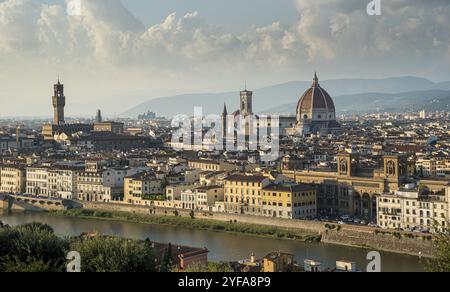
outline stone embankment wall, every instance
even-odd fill
[[[369,233],[359,230],[343,229],[339,231],[328,231],[322,235],[322,242],[325,243],[363,247],[369,249],[400,253],[416,256],[431,257],[433,252],[433,241],[429,239],[430,235],[419,235],[413,238],[406,237],[405,234],[401,235],[400,233],[377,233],[373,231]]]

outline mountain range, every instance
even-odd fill
[[[390,111],[419,110],[424,109],[428,111],[448,109],[450,104],[450,82],[444,82],[436,83],[424,78],[412,77],[397,77],[382,79],[340,79],[320,81],[321,86],[328,91],[333,98],[338,113]],[[177,114],[193,115],[195,106],[202,106],[204,114],[214,113],[218,114],[222,112],[224,103],[226,103],[229,114],[239,107],[239,92],[231,92],[188,94],[156,98],[140,104],[126,111],[122,116],[135,116],[149,110],[163,116],[173,116]],[[310,81],[295,81],[261,88],[254,90],[253,99],[253,111],[257,113],[294,114],[296,105],[303,92],[312,85]]]

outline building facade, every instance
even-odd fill
[[[268,217],[291,219],[306,219],[315,218],[317,215],[317,204],[316,191],[315,186],[294,184],[288,184],[282,185],[273,184],[265,187],[263,190],[262,215]]]
[[[115,122],[111,122],[105,121],[107,122],[96,122],[94,125],[94,131],[97,132],[111,132],[118,135],[123,135],[124,133],[124,125],[123,123]]]
[[[26,189],[26,171],[23,166],[13,165],[0,165],[0,192],[4,193],[21,194],[25,193]]]
[[[259,215],[262,213],[263,189],[270,184],[269,178],[262,176],[231,175],[224,180],[224,200],[225,212],[231,213],[242,214]]]
[[[215,206],[216,202],[223,202],[224,198],[224,188],[221,186],[215,186],[212,185],[200,187],[195,189],[195,195],[196,209],[204,211],[213,211]]]
[[[49,167],[26,167],[26,194],[37,196],[41,196],[48,197],[50,196],[49,187]]]
[[[65,199],[77,199],[77,178],[76,174],[79,169],[77,168],[52,168],[48,170],[48,179],[49,197]]]
[[[450,209],[449,193],[450,189],[447,186],[445,193],[437,194],[415,190],[401,190],[397,191],[393,194],[383,194],[377,198],[378,215],[377,216],[377,223],[381,228],[392,229],[427,231],[438,231],[449,227]]]
[[[312,170],[314,169],[295,171],[297,170],[284,170],[283,174],[292,179],[298,183],[307,184],[315,184],[317,189],[317,206],[319,215],[348,215],[365,218],[371,220],[376,220],[377,208],[377,196],[389,192],[393,192],[399,190],[402,185],[408,182],[407,167],[407,161],[405,156],[401,155],[385,155],[383,158],[383,168],[375,169],[364,169],[360,168],[358,155],[354,154],[339,154],[337,157],[337,171]]]
[[[134,175],[125,177],[124,188],[124,202],[131,204],[140,205],[144,205],[149,204],[149,201],[152,200],[151,196],[156,195],[164,195],[165,191],[163,183],[163,180],[156,178],[153,174],[145,172],[141,172]]]

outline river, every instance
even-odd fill
[[[152,225],[146,224],[65,217],[57,217],[44,213],[20,213],[4,214],[0,213],[0,220],[4,223],[14,226],[34,222],[40,222],[48,224],[53,227],[56,233],[61,236],[71,236],[78,235],[83,232],[95,231],[107,235],[111,235],[134,239],[144,239],[149,238],[154,241],[198,247],[208,247],[210,261],[232,261],[247,258],[253,253],[258,257],[262,257],[273,251],[279,251],[294,254],[297,262],[302,263],[304,259],[311,259],[320,261],[325,268],[334,268],[336,260],[347,260],[356,262],[359,269],[364,270],[368,263],[366,259],[367,250],[358,248],[316,243],[305,243],[287,240],[281,240],[269,238],[262,238],[244,235],[238,235],[212,231],[196,230],[170,226]],[[391,253],[381,252],[382,271],[389,272],[418,272],[423,271],[423,262],[417,257]]]

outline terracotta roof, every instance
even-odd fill
[[[331,97],[326,90],[322,88],[319,84],[317,77],[315,77],[312,86],[308,89],[306,91],[301,97],[297,106],[297,112],[301,111],[303,113],[309,112],[313,109],[326,109],[333,112],[335,111],[335,106],[333,101]]]
[[[259,182],[259,183],[263,181],[268,178],[261,176],[255,176],[237,175],[231,175],[224,180],[229,181],[235,181],[254,182]]]

